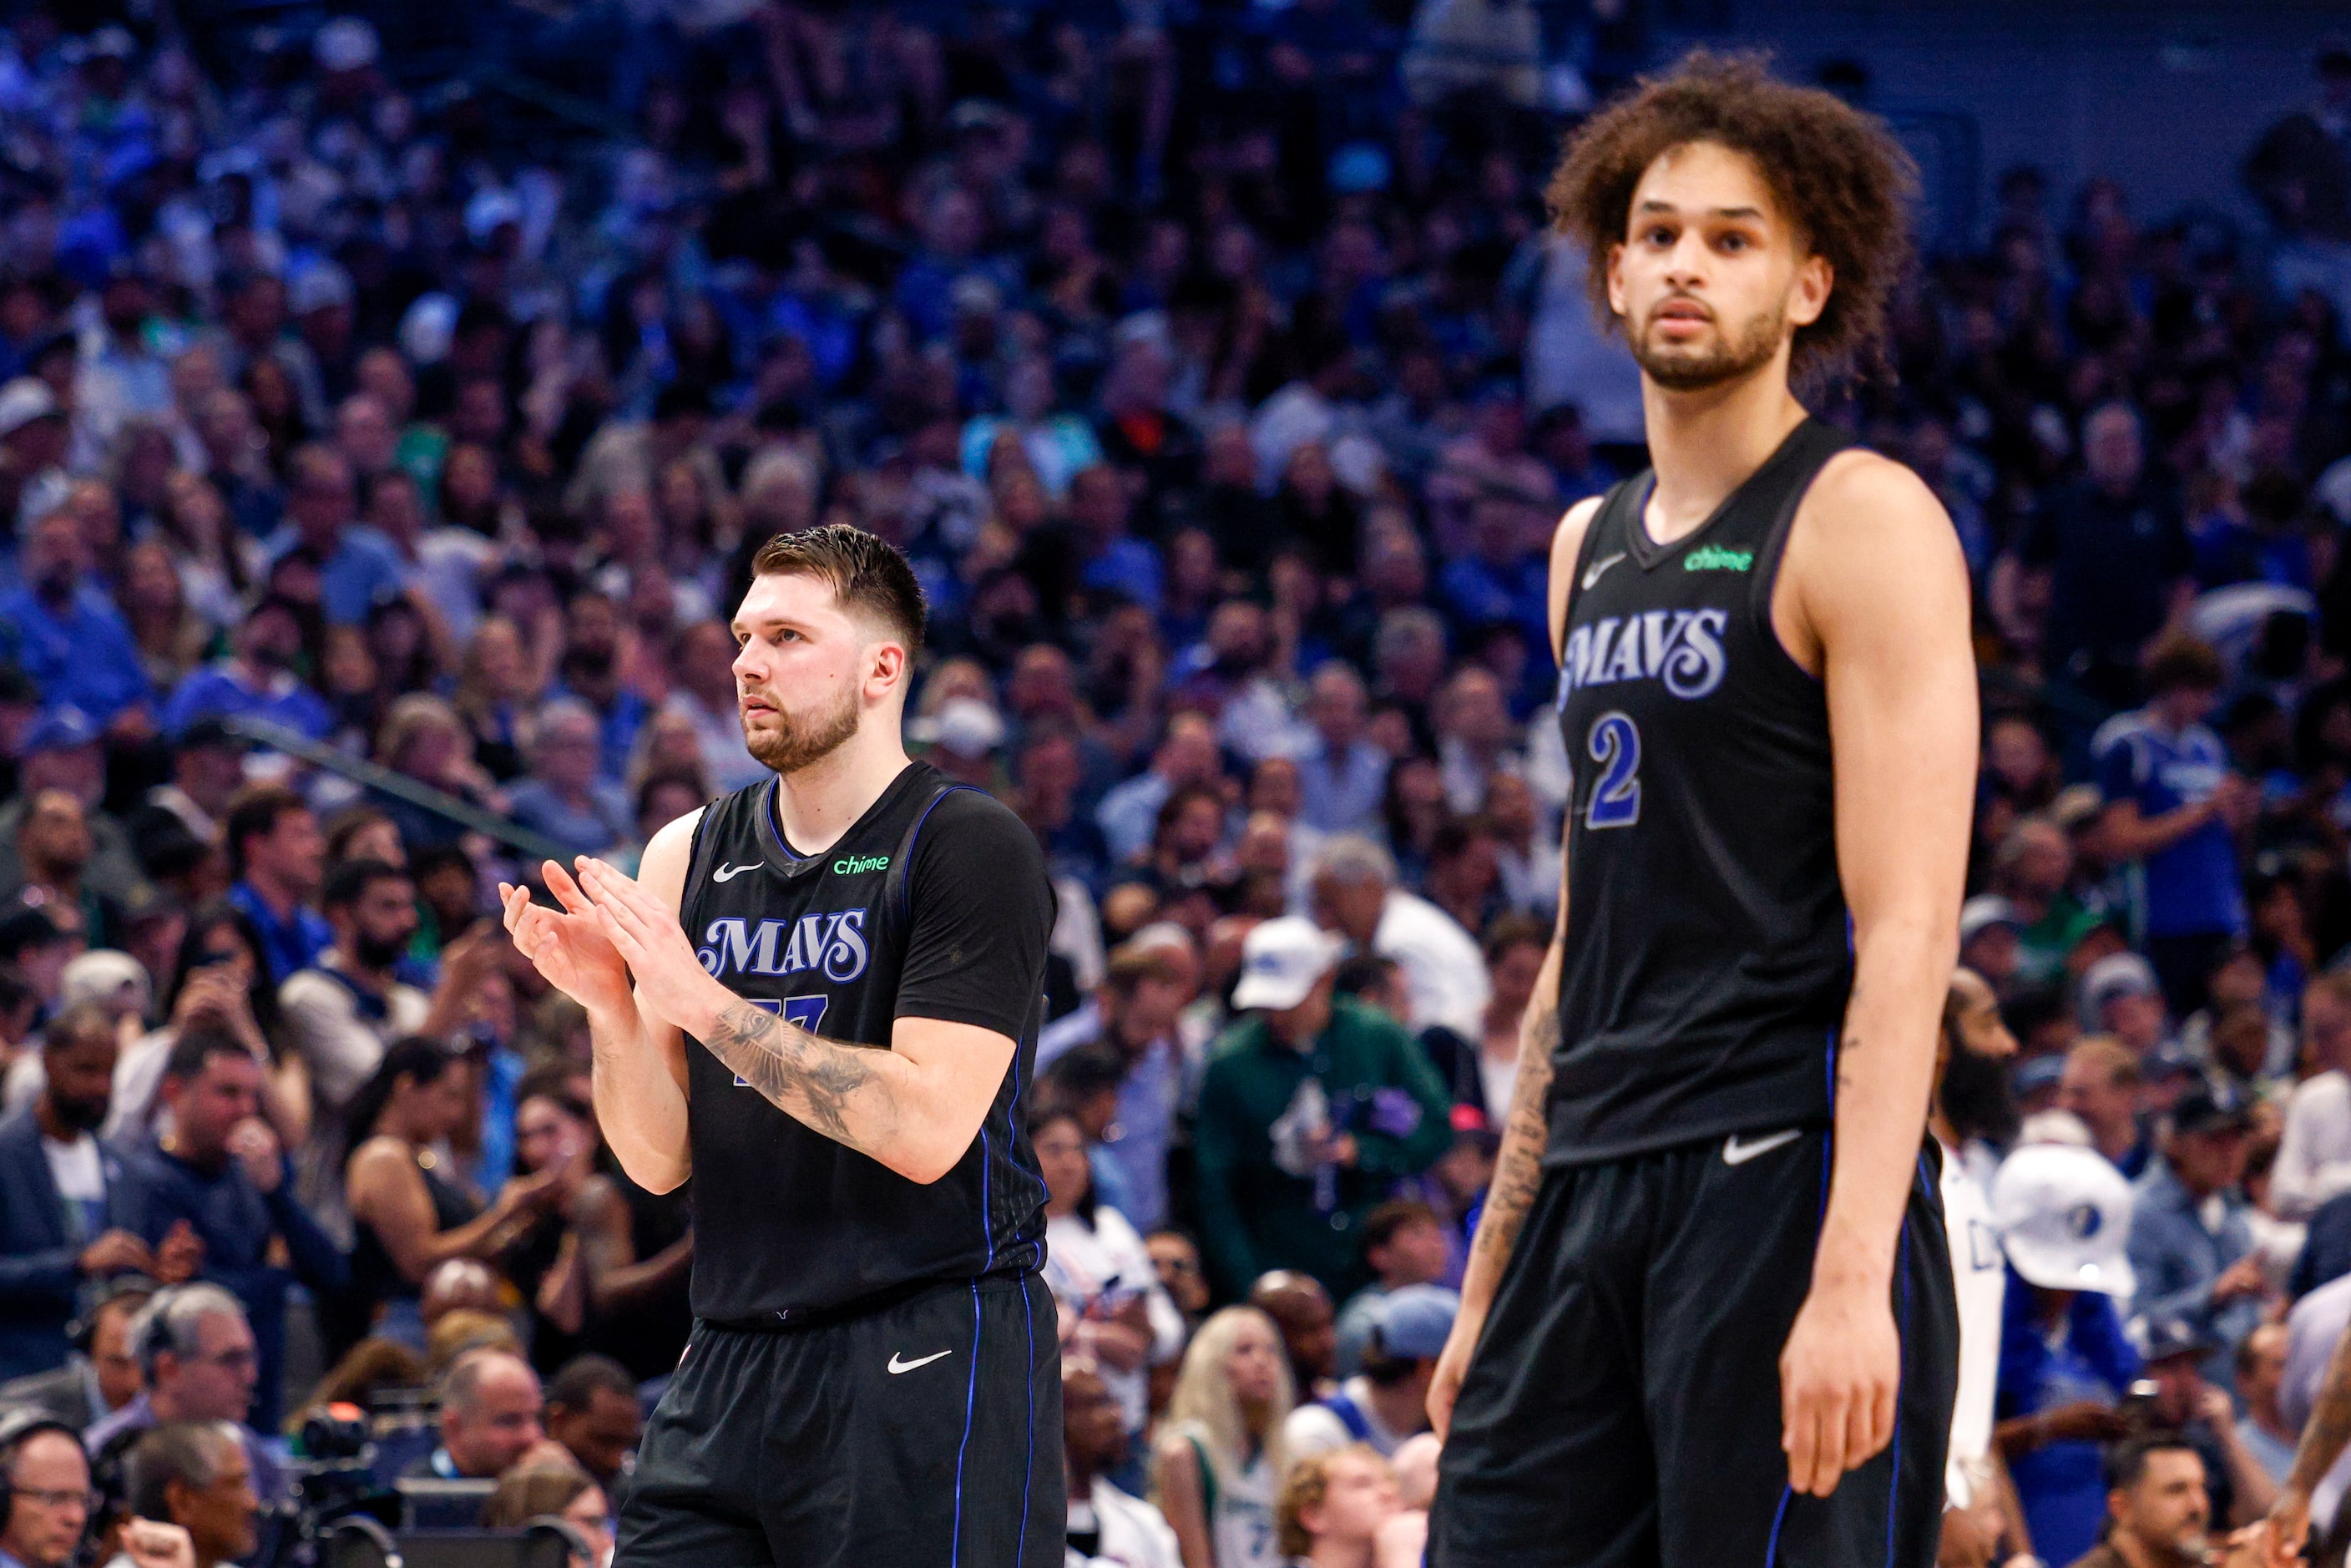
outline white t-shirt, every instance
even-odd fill
[[[1238,1474],[1217,1473],[1212,1480],[1204,1475],[1204,1492],[1212,1483],[1216,1500],[1208,1525],[1217,1568],[1280,1568],[1283,1561],[1277,1545],[1276,1508],[1280,1480],[1262,1450]],[[1185,1426],[1177,1432],[1192,1440],[1201,1462],[1206,1465],[1208,1447],[1205,1433]]]
[[[1290,1415],[1284,1427],[1284,1446],[1290,1463],[1346,1447],[1356,1440],[1339,1416],[1324,1405],[1315,1403],[1298,1406]],[[1343,1381],[1341,1391],[1353,1401],[1369,1428],[1364,1440],[1383,1456],[1391,1457],[1414,1432],[1395,1432],[1384,1427],[1371,1402],[1371,1385],[1359,1374]]]
[[[60,1143],[44,1135],[40,1143],[57,1191],[67,1205],[79,1211],[83,1224],[82,1239],[93,1239],[104,1230],[106,1194],[99,1145],[94,1136],[85,1132],[69,1143]]]
[[[1940,1185],[1955,1283],[1959,1330],[1958,1392],[1953,1409],[1947,1473],[1947,1497],[1949,1507],[1967,1507],[1991,1447],[2003,1317],[2005,1265],[1986,1189],[1959,1152],[1945,1148]]]

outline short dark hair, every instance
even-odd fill
[[[374,883],[387,880],[410,881],[409,872],[371,856],[339,862],[327,875],[319,895],[319,904],[322,910],[350,907],[358,903]]]
[[[247,1046],[225,1026],[210,1021],[201,1021],[183,1028],[167,1056],[163,1075],[168,1079],[184,1082],[201,1075],[210,1061],[217,1056],[230,1056],[242,1060],[253,1060]]]
[[[2197,1454],[2200,1461],[2202,1453],[2183,1434],[2176,1430],[2159,1429],[2135,1435],[2114,1444],[2105,1454],[2105,1477],[2107,1490],[2125,1490],[2136,1486],[2144,1476],[2151,1455],[2160,1451],[2182,1450]]]
[[[110,1042],[117,1038],[116,1021],[105,1004],[94,999],[86,999],[70,1003],[49,1020],[44,1031],[45,1049],[58,1048],[70,1049],[72,1044],[85,1038],[104,1039]]]
[[[2210,692],[2219,690],[2225,683],[2226,672],[2220,657],[2210,643],[2186,634],[2173,634],[2161,637],[2146,652],[2143,680],[2149,696],[2158,696],[2174,690],[2189,689]]]
[[[1352,954],[1336,967],[1333,983],[1334,994],[1343,997],[1359,997],[1383,984],[1401,968],[1396,960],[1389,956],[1374,952]]]
[[[1610,253],[1626,238],[1633,197],[1645,172],[1661,155],[1679,146],[1709,141],[1742,153],[1752,162],[1808,249],[1829,262],[1833,288],[1819,319],[1794,331],[1791,371],[1801,381],[1834,380],[1855,369],[1882,371],[1887,300],[1911,256],[1905,203],[1918,183],[1915,163],[1881,120],[1818,89],[1798,87],[1773,78],[1760,54],[1690,52],[1669,73],[1642,79],[1636,90],[1589,118],[1571,138],[1547,192],[1555,226],[1582,244],[1588,255],[1587,291],[1604,323],[1616,324],[1606,296]]]
[[[242,878],[246,872],[245,846],[251,837],[266,836],[275,831],[281,819],[294,811],[309,810],[303,799],[290,788],[277,784],[259,784],[244,789],[232,799],[224,822],[224,835],[232,877]]]
[[[638,1385],[623,1366],[607,1356],[586,1353],[565,1363],[547,1383],[542,1393],[545,1407],[577,1411],[587,1409],[598,1390],[612,1393],[636,1404]]]
[[[128,1449],[123,1472],[126,1502],[134,1515],[158,1521],[172,1520],[168,1488],[173,1481],[197,1490],[210,1485],[220,1475],[221,1443],[238,1441],[233,1429],[219,1422],[187,1420],[160,1423],[145,1430]]]
[[[826,524],[798,533],[778,535],[761,545],[752,559],[752,576],[803,574],[818,577],[830,584],[844,609],[863,612],[883,621],[904,641],[910,659],[922,649],[928,615],[923,590],[904,555],[890,543],[868,532],[845,524]]]
[[[1361,1249],[1366,1260],[1374,1249],[1388,1246],[1404,1228],[1416,1223],[1441,1224],[1436,1210],[1427,1203],[1416,1199],[1399,1198],[1385,1201],[1376,1206],[1365,1216],[1361,1234]]]
[[[1113,1047],[1101,1041],[1070,1051],[1051,1062],[1040,1076],[1041,1099],[1052,1102],[1055,1105],[1073,1107],[1102,1092],[1115,1092],[1124,1081],[1127,1067]]]

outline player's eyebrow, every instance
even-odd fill
[[[800,623],[789,617],[779,616],[769,616],[748,627],[738,618],[729,622],[729,630],[738,637],[744,636],[752,631],[768,631],[781,627],[795,629],[803,629]]]
[[[1762,221],[1765,215],[1761,209],[1751,205],[1722,206],[1707,209],[1704,215],[1719,219]],[[1656,198],[1650,198],[1640,203],[1636,210],[1645,214],[1676,214],[1680,210],[1673,204]]]

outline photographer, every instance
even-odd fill
[[[204,1420],[162,1423],[142,1434],[129,1451],[123,1474],[128,1504],[135,1521],[165,1522],[186,1531],[193,1568],[210,1568],[246,1557],[256,1549],[260,1502],[254,1490],[252,1468],[235,1427]],[[140,1552],[128,1552],[108,1568],[148,1568]]]

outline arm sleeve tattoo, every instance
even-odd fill
[[[1548,1140],[1547,1102],[1552,1076],[1552,1051],[1560,1034],[1556,1009],[1547,1007],[1528,1019],[1523,1033],[1520,1061],[1499,1156],[1473,1247],[1497,1271],[1511,1254],[1541,1181],[1542,1155]]]
[[[726,1007],[704,1043],[711,1053],[767,1100],[816,1131],[862,1153],[872,1154],[884,1143],[900,1120],[895,1089],[878,1068],[873,1050],[828,1041],[746,1001]]]

